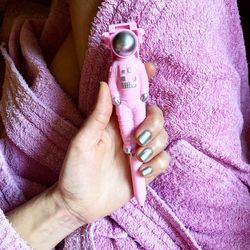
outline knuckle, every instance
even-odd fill
[[[159,155],[158,160],[158,164],[160,169],[163,170],[167,169],[169,164],[169,158],[170,160],[169,154],[165,151],[164,151]]]
[[[163,113],[162,109],[158,106],[156,105],[152,105],[151,108],[152,108],[151,112],[156,116],[158,117],[162,117],[163,119]]]
[[[107,125],[106,124],[106,114],[99,111],[100,110],[95,110],[97,111],[93,112],[92,117],[93,120],[97,123],[103,126]]]
[[[157,149],[161,151],[164,150],[166,143],[165,138],[161,135],[159,135],[156,140],[155,147],[159,148]]]
[[[155,128],[160,129],[163,127],[164,123],[164,119],[162,110],[156,105],[152,105],[148,106],[147,114],[151,121],[152,121]]]
[[[164,115],[162,109],[160,109],[157,105],[157,111],[158,109],[159,116],[163,118]]]
[[[163,132],[162,139],[163,137],[164,149],[167,145],[169,137],[167,132],[164,130],[163,130],[162,134]]]
[[[156,117],[154,120],[153,124],[155,129],[157,130],[161,130],[163,127],[163,119],[159,118],[161,117]]]
[[[164,152],[163,150],[165,149],[167,145],[167,141],[165,135],[161,134],[157,136],[150,144],[153,149],[153,150],[155,153],[155,154],[160,156],[162,152]]]

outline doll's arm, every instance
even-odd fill
[[[140,60],[139,64],[140,78],[140,91],[141,101],[146,102],[148,100],[149,94],[149,85],[148,76],[144,65]]]
[[[117,85],[118,76],[117,71],[118,73],[117,69],[118,67],[116,62],[114,62],[110,68],[109,75],[109,86],[111,94],[113,104],[115,105],[119,105],[120,103],[120,96]]]

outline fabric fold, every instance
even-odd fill
[[[83,120],[83,115],[89,113],[93,106],[98,87],[98,81],[106,79],[111,61],[109,51],[101,42],[101,34],[107,30],[109,24],[134,20],[147,31],[140,52],[143,61],[153,61],[158,65],[157,73],[150,82],[150,103],[156,103],[163,111],[165,120],[164,124],[169,136],[168,148],[172,158],[170,167],[160,175],[149,185],[145,208],[139,207],[134,199],[110,215],[94,223],[78,229],[67,237],[57,248],[62,249],[199,249],[247,249],[250,244],[250,198],[249,194],[250,176],[248,138],[250,117],[249,108],[250,99],[247,78],[247,65],[236,0],[223,1],[201,0],[183,2],[167,0],[161,1],[126,1],[105,0],[101,5],[92,25],[88,48],[82,70],[79,94],[79,109],[63,91],[50,72],[46,62],[55,48],[52,44],[55,38],[49,39],[54,27],[43,21],[18,19],[13,27],[8,50],[1,48],[6,62],[6,70],[1,103],[1,114],[7,137],[1,140],[0,149],[0,199],[1,209],[5,212],[24,202],[56,181],[70,141],[77,132]],[[6,238],[5,246],[9,246],[9,239],[14,242],[14,249],[25,249],[25,243],[17,236],[0,210],[0,230],[4,227],[2,237]],[[51,14],[50,20],[56,20],[54,14],[58,14],[68,28],[68,20],[65,2],[55,1],[61,7]],[[67,33],[59,31],[57,48]]]
[[[15,68],[15,67],[10,58],[4,50],[2,50],[7,62],[6,69],[6,75],[12,76],[8,83],[12,85],[3,88],[3,97],[1,101],[2,108],[1,109],[1,116],[8,118],[3,120],[6,132],[11,140],[25,152],[29,156],[43,163],[47,166],[58,172],[63,160],[69,141],[69,137],[71,138],[77,131],[76,127],[68,123],[51,110],[44,106],[25,85],[24,79],[22,77]],[[22,100],[21,106],[17,105],[18,100]],[[22,82],[23,86],[18,85],[16,84]],[[65,133],[65,137],[61,135]]]

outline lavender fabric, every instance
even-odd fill
[[[199,249],[250,249],[250,203],[249,128],[250,124],[248,74],[245,51],[236,0],[199,0],[187,1],[177,0],[145,1],[104,0],[93,23],[87,52],[82,70],[78,105],[73,104],[49,72],[47,64],[51,59],[51,54],[60,46],[60,42],[54,43],[50,35],[55,34],[56,22],[68,24],[67,12],[58,11],[60,18],[54,18],[57,11],[50,16],[46,22],[18,19],[13,27],[9,43],[8,50],[1,48],[6,64],[6,69],[1,106],[1,115],[7,135],[0,141],[0,219],[0,249],[31,249],[20,237],[3,214],[16,207],[53,184],[57,179],[70,140],[78,130],[85,116],[89,113],[98,90],[98,81],[107,79],[110,62],[109,52],[101,42],[101,34],[107,30],[109,24],[134,20],[146,31],[144,44],[141,48],[141,57],[143,61],[154,61],[158,66],[157,72],[150,83],[150,103],[156,103],[164,111],[165,125],[169,135],[168,149],[172,159],[169,168],[149,185],[145,208],[140,208],[134,199],[112,214],[90,225],[80,228],[67,237],[57,248],[62,249]],[[60,31],[58,41],[63,41],[64,32]]]

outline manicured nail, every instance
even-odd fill
[[[152,167],[150,166],[148,166],[144,168],[141,170],[141,173],[144,177],[152,173],[153,171]]]
[[[146,130],[140,134],[138,138],[139,142],[143,145],[147,143],[151,138],[152,135],[150,131]]]
[[[151,148],[145,148],[140,154],[139,156],[140,158],[143,162],[147,161],[152,154],[153,152]]]

